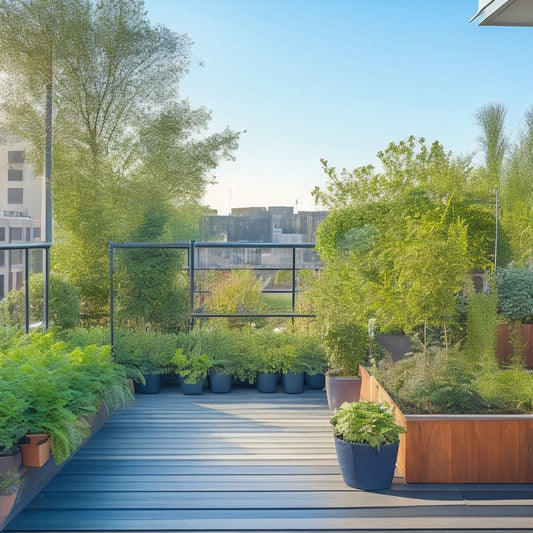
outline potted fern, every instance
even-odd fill
[[[175,353],[171,361],[176,371],[179,375],[179,381],[183,393],[189,395],[200,394],[203,389],[204,382],[212,365],[211,361],[206,354],[197,355],[191,354],[187,356],[184,354],[183,349],[178,348]]]
[[[336,452],[343,479],[348,486],[365,490],[380,490],[389,488],[393,479],[399,443],[399,437],[401,433],[405,433],[405,429],[396,423],[392,410],[389,405],[376,402],[361,401],[359,402],[345,403],[335,411],[331,421],[334,435]]]

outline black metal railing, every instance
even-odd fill
[[[45,257],[43,264],[43,276],[44,280],[43,299],[43,324],[44,328],[48,328],[49,324],[49,262],[49,253],[52,243],[48,242],[32,242],[30,243],[4,244],[0,244],[0,251],[6,251],[10,252],[16,250],[24,250],[24,256],[23,264],[24,270],[24,281],[23,285],[24,289],[25,328],[25,332],[29,334],[30,326],[30,299],[31,297],[29,287],[30,259],[29,255],[31,250],[40,249],[44,251]],[[8,261],[8,265],[4,267],[8,276],[12,275],[12,268]]]
[[[132,249],[180,249],[186,251],[187,257],[186,261],[187,267],[182,269],[188,272],[190,328],[196,319],[217,318],[314,318],[314,313],[296,313],[297,279],[297,273],[301,270],[319,270],[322,266],[314,249],[315,243],[274,243],[252,242],[208,242],[184,241],[172,243],[120,243],[110,242],[109,254],[110,274],[110,316],[111,344],[114,339],[114,322],[115,300],[116,293],[114,285],[115,268],[114,264],[115,250],[127,248]],[[291,271],[290,289],[266,290],[262,292],[271,292],[291,294],[291,312],[284,312],[224,314],[207,312],[195,309],[195,296],[205,291],[196,287],[197,273],[201,271],[216,271],[216,270]],[[206,251],[211,250],[227,251],[231,249],[236,250],[259,250],[263,253],[250,257],[245,252],[239,261],[236,255],[223,257],[224,254],[210,258]],[[269,250],[281,250],[287,250],[284,262],[264,264],[265,253]],[[299,264],[297,260],[297,254],[299,250],[308,251]]]

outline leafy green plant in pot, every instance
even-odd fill
[[[0,471],[0,531],[3,528],[12,509],[16,499],[18,491],[21,485],[20,472],[18,467],[14,467],[4,471]]]
[[[120,329],[116,332],[114,350],[115,360],[122,365],[137,367],[144,377],[145,383],[136,382],[135,391],[141,393],[158,393],[161,387],[162,375],[171,371],[171,359],[177,347],[176,335],[168,334],[147,330]]]
[[[336,409],[331,420],[335,442],[335,446],[340,469],[345,482],[349,487],[367,490],[381,490],[389,488],[393,479],[399,444],[400,434],[405,433],[405,429],[396,423],[390,406],[374,402],[361,401],[357,402],[346,403]]]
[[[192,354],[188,356],[184,354],[182,349],[178,347],[172,359],[172,363],[179,375],[180,386],[184,394],[201,394],[204,382],[212,365],[211,361],[206,354],[196,355]]]
[[[300,333],[297,338],[297,342],[296,347],[299,358],[307,376],[307,384],[312,389],[323,389],[325,385],[325,376],[328,366],[324,347],[317,335]]]
[[[277,333],[268,330],[255,333],[251,336],[253,340],[250,347],[253,355],[252,365],[257,373],[256,386],[260,392],[271,393],[276,391],[285,358],[285,350],[286,338],[284,333]]]
[[[359,401],[361,380],[358,376],[358,366],[365,363],[368,340],[368,333],[367,328],[356,322],[342,322],[329,325],[324,340],[329,371],[326,375],[326,388],[329,408],[333,410],[346,402]]]
[[[306,365],[298,352],[294,341],[294,344],[286,344],[284,347],[284,358],[282,366],[282,374],[281,378],[283,392],[290,394],[303,393],[304,389]]]

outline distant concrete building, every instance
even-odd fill
[[[34,176],[33,165],[26,163],[26,154],[23,147],[14,145],[9,147],[0,148],[0,244],[8,244],[41,241],[43,188],[42,180]],[[5,251],[0,249],[0,298],[2,298],[12,289],[20,288],[23,284],[24,272],[24,250]],[[33,265],[36,270],[42,270],[42,259],[35,261],[36,256],[32,255]]]
[[[327,212],[323,211],[314,212],[310,211],[295,213],[292,207],[272,206],[267,208],[261,207],[233,208],[230,216],[222,216],[214,215],[204,217],[202,223],[204,240],[218,240],[231,242],[313,243],[316,239],[316,231],[319,224],[327,216]]]

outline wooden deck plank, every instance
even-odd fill
[[[408,484],[398,477],[388,491],[368,492],[350,489],[342,482],[328,423],[331,416],[323,391],[306,391],[303,395],[263,394],[248,388],[238,389],[227,395],[204,394],[194,397],[187,397],[167,387],[159,395],[138,395],[135,406],[117,412],[19,516],[8,525],[6,532],[79,532],[108,533],[209,531],[213,533],[238,531],[329,532],[437,531],[533,531],[533,486]]]

